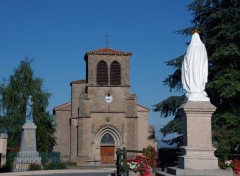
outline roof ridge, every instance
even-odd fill
[[[101,48],[99,49],[86,52],[86,54],[90,54],[103,55],[132,55],[132,53],[130,52],[120,51],[115,49],[109,48]]]
[[[53,108],[54,110],[63,106],[71,104],[71,102],[68,102],[57,106]]]
[[[75,84],[84,84],[88,81],[84,80],[73,80],[75,81],[71,81],[70,84],[70,85]]]

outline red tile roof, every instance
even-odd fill
[[[71,105],[71,102],[66,102],[68,103],[65,103],[61,105],[54,107],[53,110],[55,110],[62,107]]]
[[[98,55],[124,55],[128,56],[129,55],[133,55],[131,54],[133,53],[129,52],[120,51],[108,48],[104,48],[100,49],[91,51],[88,51],[86,54],[90,55],[89,54],[93,55],[91,54]]]

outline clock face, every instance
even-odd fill
[[[107,95],[105,98],[105,100],[107,103],[111,103],[113,100],[112,96],[111,95]]]

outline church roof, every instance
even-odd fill
[[[55,112],[56,110],[63,111],[67,111],[71,110],[71,102],[69,102],[55,107],[53,109]]]
[[[70,85],[75,84],[85,84],[86,82],[86,80],[74,80],[76,81],[72,81],[71,80]]]
[[[55,107],[54,106],[53,111],[59,110],[57,111],[70,111],[71,109],[71,102],[66,103]],[[149,112],[150,110],[150,109],[138,104],[137,105],[137,111],[140,112]]]
[[[101,49],[90,51],[87,52],[86,55],[123,55],[128,56],[133,54],[130,52],[126,52],[113,49],[109,48],[101,48]]]
[[[138,104],[137,105],[137,111],[140,112],[149,112],[150,110],[150,109]]]

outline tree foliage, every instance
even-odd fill
[[[206,86],[206,91],[208,94],[212,103],[217,107],[217,109],[213,116],[212,124],[213,128],[213,140],[219,152],[231,152],[236,144],[240,143],[239,137],[240,121],[240,42],[240,0],[194,0],[187,8],[192,12],[193,20],[191,21],[192,26],[178,31],[179,34],[186,35],[191,35],[193,30],[198,29],[202,40],[205,44],[208,53],[209,65],[209,69],[208,82]],[[181,64],[184,54],[176,58],[167,62],[167,65],[172,67],[176,70],[164,80],[163,83],[168,86],[171,90],[182,91],[181,76]],[[179,123],[176,105],[171,101],[164,100],[155,106],[154,111],[160,111],[163,116],[176,115],[173,121],[170,122],[171,125],[166,125],[162,131],[166,134],[175,131],[179,131],[175,127],[174,123]],[[160,104],[162,108],[158,108]],[[180,103],[181,99],[178,100]]]
[[[18,68],[14,70],[14,74],[10,76],[8,82],[4,85],[3,83],[0,88],[1,102],[1,119],[2,125],[0,128],[7,130],[8,134],[8,146],[14,148],[20,145],[22,126],[25,122],[26,114],[26,106],[29,95],[32,95],[33,101],[33,120],[37,127],[36,132],[36,137],[37,149],[40,151],[47,151],[51,149],[54,144],[54,136],[53,138],[54,129],[52,123],[52,116],[46,110],[48,103],[48,99],[52,95],[42,88],[43,80],[39,78],[35,78],[33,71],[31,67],[32,60],[26,59],[22,60]]]

